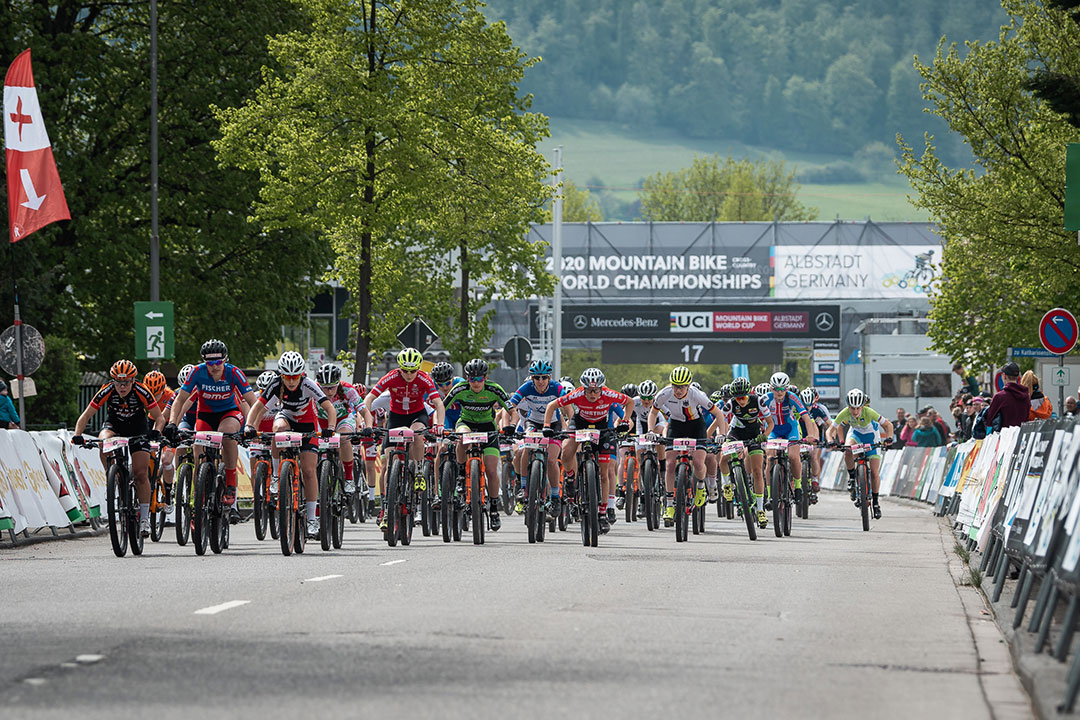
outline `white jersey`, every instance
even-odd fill
[[[635,430],[637,435],[644,435],[648,433],[648,417],[651,411],[651,407],[647,410],[642,407],[638,407],[636,411],[636,426]],[[663,430],[667,423],[667,419],[664,413],[660,411],[657,415],[655,422],[655,431],[662,434]]]
[[[703,418],[703,413],[708,413],[714,410],[715,405],[704,392],[693,387],[688,387],[686,395],[681,399],[675,397],[673,386],[669,385],[658,392],[654,400],[654,405],[667,415],[673,421],[690,422]]]
[[[303,377],[295,390],[290,391],[285,387],[281,376],[276,376],[262,392],[260,397],[265,404],[269,405],[270,400],[276,398],[279,402],[274,415],[295,421],[309,417],[313,420],[315,416],[315,408],[327,398],[321,387],[308,377]]]

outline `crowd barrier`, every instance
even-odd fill
[[[95,530],[102,521],[106,505],[106,474],[98,451],[70,445],[71,432],[63,430],[32,432],[17,430],[2,430],[0,434],[0,533],[7,531],[13,543],[18,533],[27,536],[49,529],[54,535],[60,530],[75,531],[76,526],[86,525]],[[252,496],[247,449],[240,446],[237,479],[239,500],[249,500]]]

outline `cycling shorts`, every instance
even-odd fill
[[[526,430],[532,432],[543,432],[543,422],[526,421]],[[541,444],[561,446],[561,441],[556,438],[543,438]]]
[[[707,426],[705,422],[704,418],[699,418],[689,421],[684,421],[671,419],[668,424],[666,435],[667,438],[683,438],[702,439],[706,437]]]
[[[289,423],[289,431],[301,433],[310,433],[316,431],[316,423],[296,420],[284,416],[279,415],[274,420],[281,419]],[[309,441],[301,446],[301,452],[317,452],[317,438],[311,438]]]
[[[594,423],[588,423],[580,420],[576,415],[571,423],[570,430],[587,429],[597,429],[601,430],[599,446],[599,458],[601,463],[609,463],[613,455],[616,455],[617,451],[616,445],[617,441],[617,437],[615,432],[609,428],[606,420]]]
[[[338,420],[335,429],[336,433],[350,433],[355,432],[356,426],[355,417],[350,415]],[[326,429],[328,426],[328,418],[318,418],[318,421],[320,429]]]
[[[414,413],[402,414],[391,412],[388,415],[386,426],[387,430],[399,428],[410,428],[417,423],[422,423],[426,428],[430,426],[430,417],[426,411],[422,409]],[[385,436],[381,448],[385,451],[389,444],[388,440],[388,436]]]
[[[775,425],[768,439],[786,439],[792,441],[799,440],[801,436],[799,429],[798,422],[780,425]]]
[[[850,444],[853,439],[855,443],[862,444],[871,444],[878,441],[878,435],[876,431],[864,432],[860,432],[852,428],[848,435],[848,443]],[[881,457],[879,448],[874,448],[867,456],[868,459],[877,458]]]
[[[218,431],[221,422],[228,418],[234,418],[242,426],[244,422],[244,418],[242,412],[237,408],[217,412],[207,411],[202,411],[198,412],[194,430],[201,431]]]
[[[486,432],[491,433],[496,431],[495,423],[481,423],[470,425],[463,423],[459,420],[456,427],[455,432],[459,433],[470,432]],[[496,435],[483,445],[483,455],[488,456],[500,456],[500,438]]]
[[[761,428],[741,427],[729,428],[727,439],[741,441],[746,447],[748,455],[763,455],[763,450],[757,440],[761,433]]]
[[[138,438],[129,440],[128,447],[129,453],[140,452],[150,452],[150,441],[144,437],[149,428],[144,417],[128,423],[123,423],[107,421],[103,424],[102,431],[109,430],[115,437]]]

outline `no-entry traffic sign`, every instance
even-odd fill
[[[1056,355],[1063,355],[1069,353],[1077,343],[1078,335],[1078,323],[1073,314],[1064,308],[1055,308],[1046,313],[1041,320],[1039,326],[1039,334],[1042,345],[1050,352]]]

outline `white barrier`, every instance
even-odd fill
[[[13,530],[18,533],[28,528],[67,527],[71,524],[57,494],[50,483],[40,453],[29,433],[21,431],[0,431],[0,497],[13,522]]]

